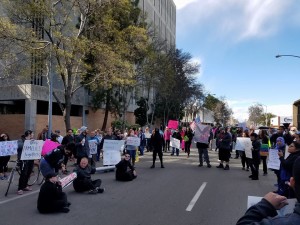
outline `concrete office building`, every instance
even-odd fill
[[[36,67],[32,61],[33,70],[30,78],[14,79],[5,77],[0,60],[0,132],[6,132],[14,139],[19,138],[27,128],[33,130],[37,135],[48,123],[48,111],[49,89],[46,77],[45,71]],[[162,40],[166,40],[169,45],[175,45],[176,19],[176,8],[173,0],[140,0],[140,7],[147,15],[147,22],[155,25],[155,33],[157,31]],[[104,115],[104,110],[93,111],[90,106],[91,97],[85,89],[82,88],[74,94],[72,101],[71,120],[72,128],[78,128],[84,125],[88,126],[91,130],[102,127]],[[65,125],[61,111],[55,99],[53,97],[52,130],[58,129],[61,130],[63,135],[65,134]],[[64,96],[61,90],[62,84],[59,77],[54,76],[53,87],[58,98],[64,104]],[[133,112],[136,107],[135,101],[132,99],[127,111],[125,120],[132,124],[136,123]],[[110,126],[111,122],[117,119],[110,115],[106,126]]]

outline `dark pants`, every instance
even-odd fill
[[[165,151],[170,151],[170,140],[165,140]]]
[[[264,174],[267,174],[267,156],[261,156],[261,159],[263,163],[263,170]]]
[[[1,173],[5,172],[4,173],[8,171],[8,166],[7,166],[10,159],[10,156],[1,156],[0,159],[0,173]]]
[[[208,166],[210,163],[208,153],[208,149],[206,148],[198,148],[199,157],[199,161],[200,165],[203,165],[203,157]]]
[[[245,165],[248,170],[249,166],[248,161],[247,159],[244,151],[239,151],[239,154],[241,158],[242,167],[245,168]]]
[[[121,181],[131,181],[137,177],[137,176],[134,175],[132,171],[128,171],[124,173],[120,173],[122,174],[119,173],[116,177],[116,180]]]
[[[100,187],[102,182],[101,179],[92,180],[90,179],[82,179],[84,180],[75,179],[73,183],[73,186],[76,192],[83,192],[91,190],[93,190]]]
[[[155,165],[155,163],[157,155],[158,154],[161,164],[162,166],[163,164],[163,156],[162,149],[156,148],[154,148],[153,151],[153,165]]]
[[[252,176],[252,178],[257,178],[258,180],[259,174],[259,162],[256,162],[252,160],[250,160],[250,165]]]
[[[189,156],[190,154],[190,150],[191,142],[189,141],[187,142],[185,142],[185,151]]]
[[[27,184],[32,172],[34,164],[34,160],[25,160],[20,162],[21,174],[19,180],[18,190],[22,190],[26,188],[28,186]]]

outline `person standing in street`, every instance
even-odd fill
[[[179,132],[178,127],[172,135],[172,137],[178,139],[180,142],[181,144],[182,138],[182,137],[180,133]],[[175,149],[176,151],[176,155],[179,156],[179,149],[174,147],[172,147],[172,151],[171,155],[172,157],[175,153]]]
[[[155,168],[155,163],[157,155],[158,154],[160,160],[161,166],[161,168],[165,168],[163,164],[163,152],[162,152],[164,140],[162,135],[160,133],[158,128],[155,128],[154,133],[151,137],[151,141],[153,148],[153,163],[151,167],[149,168]]]
[[[220,168],[225,170],[229,170],[229,163],[231,147],[232,139],[231,135],[228,131],[228,130],[227,126],[224,130],[224,128],[221,128],[221,132],[219,136],[218,142],[219,152],[219,160],[221,161],[218,167],[217,165],[217,168]],[[223,165],[224,161],[226,164],[226,166]]]
[[[172,134],[169,128],[167,127],[166,126],[164,133],[164,138],[165,144],[164,151],[166,152],[168,151],[169,153],[170,149],[170,138]]]

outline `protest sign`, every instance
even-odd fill
[[[126,139],[126,145],[139,146],[140,146],[140,138],[138,137],[132,137],[128,136]]]
[[[4,141],[0,142],[0,156],[4,156],[15,155],[17,154],[18,142],[17,140],[13,141]]]
[[[208,125],[204,125],[196,123],[195,130],[195,134],[193,138],[194,142],[197,142],[204,143],[208,144],[208,140],[210,135],[210,126]]]
[[[21,160],[29,160],[40,159],[41,157],[41,153],[44,142],[43,140],[25,140],[23,147],[21,156]]]
[[[98,144],[97,140],[90,140],[88,141],[90,150],[90,154],[97,154],[97,144]]]
[[[276,149],[269,149],[269,159],[267,165],[268,168],[273,169],[279,170],[280,166],[280,160],[278,154],[278,150]]]
[[[69,175],[59,180],[61,183],[61,185],[63,189],[70,185],[74,180],[75,179],[77,178],[77,174],[78,173],[74,172]]]
[[[168,123],[168,128],[176,130],[178,127],[178,121],[174,120],[169,120]]]
[[[295,205],[297,201],[297,199],[295,198],[293,199],[287,199],[288,205],[285,206],[279,210],[277,210],[278,215],[280,216],[284,216],[288,214],[293,213]],[[247,207],[247,209],[261,201],[263,197],[252,196],[248,196]]]
[[[177,148],[178,150],[180,147],[180,140],[172,137],[170,137],[170,146],[173,147]]]
[[[103,165],[115,165],[121,160],[121,156],[120,152],[121,148],[125,141],[123,140],[109,140],[105,139],[104,141],[103,148]]]

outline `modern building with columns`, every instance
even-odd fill
[[[0,63],[0,133],[5,132],[9,134],[12,139],[19,138],[24,132],[24,130],[29,129],[33,130],[37,135],[48,123],[49,86],[46,78],[45,71],[36,69],[30,78],[12,79],[4,77],[1,67],[1,61]],[[139,6],[147,16],[147,22],[152,24],[161,39],[166,41],[170,45],[175,45],[176,39],[176,7],[173,0],[140,0]],[[88,126],[90,130],[101,128],[104,116],[104,110],[101,109],[96,111],[92,110],[90,101],[91,97],[86,89],[82,88],[75,93],[72,100],[71,121],[72,128],[78,128],[83,125]],[[65,126],[62,113],[56,100],[53,97],[52,130],[60,129],[63,136],[65,133]],[[53,76],[53,88],[60,101],[64,104],[64,96],[61,90],[62,84],[59,77]],[[127,111],[125,119],[131,124],[135,123],[134,113],[136,106],[133,100]],[[111,114],[107,121],[108,127],[115,118]]]

